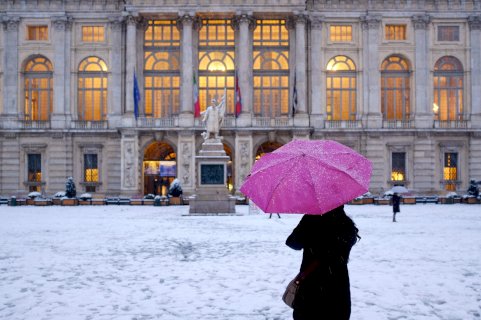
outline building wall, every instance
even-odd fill
[[[406,186],[421,193],[440,193],[443,189],[443,158],[445,151],[458,153],[458,191],[466,191],[470,179],[481,180],[481,4],[478,0],[456,1],[317,1],[289,0],[237,1],[197,0],[171,1],[137,0],[42,1],[8,1],[0,3],[0,20],[3,24],[0,41],[0,195],[28,194],[26,158],[29,152],[42,153],[42,191],[48,196],[65,189],[65,177],[73,176],[80,192],[86,191],[83,181],[83,154],[96,152],[99,163],[99,181],[96,192],[100,195],[139,195],[143,193],[142,163],[145,150],[151,143],[161,142],[170,145],[177,153],[177,174],[187,193],[195,193],[195,157],[202,143],[202,124],[193,117],[191,70],[197,68],[197,40],[194,19],[203,16],[237,16],[247,18],[248,28],[236,28],[236,63],[245,55],[252,56],[252,18],[269,16],[288,19],[290,27],[290,84],[296,78],[299,97],[299,113],[287,119],[274,119],[266,124],[253,116],[252,61],[246,59],[247,70],[240,70],[245,112],[237,119],[227,119],[221,132],[225,143],[232,151],[235,192],[251,168],[259,146],[267,142],[286,143],[293,139],[334,139],[359,151],[373,161],[372,192],[379,193],[391,187],[391,152],[406,152]],[[156,119],[152,126],[134,118],[132,93],[134,68],[142,88],[143,82],[143,20],[153,17],[181,17],[182,36],[191,31],[192,41],[181,46],[181,76],[185,77],[181,90],[181,114],[171,119]],[[442,124],[435,122],[432,114],[434,66],[438,59],[446,55],[456,57],[463,65],[465,121]],[[99,126],[78,121],[77,110],[78,66],[88,56],[100,57],[108,65],[108,113],[106,123]],[[22,73],[26,59],[36,55],[46,56],[52,63],[54,70],[54,103],[49,124],[27,123],[22,117],[24,105],[24,83]],[[390,55],[399,55],[407,59],[410,65],[410,96],[412,116],[409,125],[384,121],[381,114],[380,71],[383,60]],[[345,55],[354,61],[356,68],[357,93],[356,97],[357,113],[355,121],[333,122],[328,119],[326,111],[326,66],[329,60],[337,55]],[[105,41],[98,43],[81,42],[81,26],[92,24],[105,26]],[[353,29],[353,40],[345,43],[331,42],[329,27],[333,24],[350,24]],[[386,23],[406,24],[407,40],[386,42],[384,32]],[[46,24],[49,29],[49,41],[26,41],[25,33],[27,25]],[[455,42],[438,42],[437,35],[439,25],[455,25],[460,27],[460,40]],[[239,39],[247,39],[247,46]]]

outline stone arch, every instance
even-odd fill
[[[169,185],[177,176],[177,155],[176,148],[168,141],[164,140],[160,141],[151,140],[142,147],[142,168],[143,192],[144,194],[167,195]]]

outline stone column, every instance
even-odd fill
[[[325,115],[323,111],[326,99],[325,95],[325,91],[322,87],[322,83],[321,79],[324,63],[322,60],[321,48],[322,32],[322,17],[311,17],[311,42],[310,53],[311,57],[310,61],[311,79],[311,99],[312,111],[310,116],[311,120],[311,125],[315,128],[323,128]]]
[[[294,126],[308,126],[309,124],[307,112],[307,88],[306,65],[307,54],[306,53],[306,31],[307,15],[299,14],[294,17],[295,24],[296,40],[295,75],[297,95],[297,104],[296,113],[294,117]]]
[[[433,114],[429,97],[432,97],[432,82],[429,81],[428,44],[428,34],[427,30],[430,22],[430,17],[427,15],[417,15],[412,17],[412,20],[415,32],[415,60],[414,64],[415,68],[414,76],[415,84],[415,104],[410,108],[415,110],[415,124],[416,128],[432,128]]]
[[[181,15],[178,21],[178,25],[181,30],[182,37],[181,48],[182,65],[181,68],[181,86],[180,90],[181,94],[181,102],[179,120],[179,126],[184,127],[192,127],[194,123],[194,114],[193,79],[194,75],[193,70],[194,65],[193,54],[193,36],[194,14],[181,14]],[[199,85],[199,78],[196,76],[197,85]]]
[[[251,33],[255,27],[255,20],[250,14],[241,13],[234,19],[234,26],[239,32],[239,39],[237,43],[238,47],[236,52],[237,56],[236,70],[239,83],[239,87],[241,94],[242,110],[237,120],[237,125],[243,127],[251,125],[251,116],[253,92],[253,79],[252,66],[253,62],[252,51],[252,38]]]
[[[382,127],[382,118],[380,100],[381,102],[381,89],[379,65],[380,66],[378,49],[380,36],[379,28],[381,23],[382,18],[379,16],[370,16],[369,15],[361,17],[363,31],[363,35],[367,39],[362,43],[365,44],[363,53],[365,64],[365,83],[364,92],[368,98],[364,100],[368,103],[364,107],[366,113],[363,115],[368,128],[378,128]]]
[[[64,128],[66,124],[65,122],[66,104],[65,86],[66,74],[68,74],[68,69],[66,69],[66,49],[65,45],[66,39],[66,31],[68,20],[67,16],[61,16],[59,17],[53,17],[52,20],[53,29],[52,36],[52,41],[54,48],[54,59],[53,63],[54,67],[53,74],[53,113],[50,118],[52,128]]]
[[[126,68],[125,75],[126,73],[125,86],[125,113],[123,117],[124,119],[124,126],[134,126],[134,101],[133,96],[134,80],[133,82],[134,75],[134,71],[136,71],[137,51],[136,37],[138,17],[131,13],[126,16],[127,29],[126,40]]]
[[[4,68],[3,81],[4,88],[3,93],[3,117],[7,119],[4,120],[4,127],[15,126],[14,122],[18,117],[18,77],[19,73],[18,66],[18,28],[21,18],[4,16],[3,18],[4,36],[4,57],[3,64]]]
[[[471,89],[470,87],[471,95],[471,124],[472,128],[481,128],[481,16],[470,16],[468,19],[470,30],[471,61]]]
[[[65,100],[64,98],[65,127],[69,127],[72,119],[72,110],[71,106],[77,106],[76,102],[72,102],[72,97],[74,96],[72,92],[72,81],[71,83],[72,75],[71,69],[72,67],[72,33],[73,17],[67,15],[67,21],[65,25],[65,80],[64,93]],[[76,89],[76,86],[73,87]]]
[[[122,73],[122,29],[124,18],[122,17],[109,17],[110,25],[111,34],[110,39],[111,44],[110,61],[110,73],[111,75],[109,81],[109,98],[108,119],[110,127],[116,127],[120,125],[120,120],[122,112],[122,83],[121,79]]]

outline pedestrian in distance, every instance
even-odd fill
[[[303,257],[300,271],[304,276],[297,292],[293,308],[293,320],[349,320],[351,312],[350,284],[347,264],[352,246],[360,239],[357,228],[352,220],[346,215],[342,206],[321,215],[304,215],[298,225],[286,241],[286,245],[295,250],[303,250]]]
[[[393,222],[396,222],[396,215],[399,211],[400,213],[400,203],[401,197],[396,193],[394,193],[392,197],[393,216]]]

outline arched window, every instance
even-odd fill
[[[450,56],[444,56],[437,61],[434,67],[434,81],[433,85],[434,89],[434,98],[433,109],[435,120],[441,120],[445,121],[450,120],[462,120],[463,116],[463,67],[461,63],[457,58]]]
[[[289,32],[286,27],[285,20],[257,20],[257,25],[253,35],[253,70],[254,94],[253,111],[256,116],[267,117],[287,116],[289,113]]]
[[[51,63],[47,58],[40,56],[31,58],[25,65],[24,72],[24,91],[25,95],[24,118],[26,120],[49,120],[50,116],[53,110],[53,68]]]
[[[357,84],[356,73],[356,68],[352,60],[345,56],[336,56],[328,62],[327,67],[326,92],[326,108],[327,120],[356,120],[356,88]]]
[[[173,116],[179,114],[180,98],[180,33],[174,20],[150,20],[145,33],[144,52],[144,85],[145,101],[144,116],[149,117],[157,118]]]
[[[107,73],[108,69],[106,63],[101,59],[97,57],[88,57],[81,62],[79,66],[78,79],[78,120],[97,121],[105,120],[107,112],[107,94],[108,84]]]
[[[407,60],[399,56],[393,56],[386,58],[383,62],[381,68],[381,105],[383,117],[384,120],[409,120],[411,111],[410,106],[410,66]]]
[[[234,99],[235,57],[234,43],[235,33],[231,25],[231,20],[218,19],[220,20],[203,19],[199,35],[199,64],[198,68],[199,72],[199,98],[201,111],[204,111],[211,103],[212,99],[220,99],[224,94],[224,87],[226,90],[226,114],[230,115],[234,115]]]

